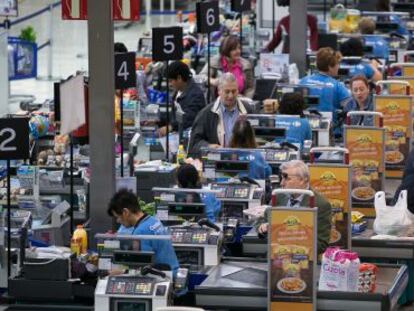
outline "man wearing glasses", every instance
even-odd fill
[[[280,167],[280,180],[281,188],[286,189],[309,189],[309,170],[307,166],[303,161],[298,160],[294,160],[282,164]],[[314,191],[315,197],[315,203],[318,210],[317,214],[318,224],[318,254],[322,254],[328,246],[330,237],[331,225],[331,207],[329,202],[322,196],[318,193]],[[296,208],[301,207],[309,207],[309,196],[293,194],[288,196],[284,195],[277,198],[277,206]],[[268,214],[266,210],[264,217],[258,219],[256,228],[259,235],[267,234],[268,228],[267,218]]]

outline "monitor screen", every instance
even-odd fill
[[[335,50],[338,50],[338,38],[337,34],[334,34],[328,33],[326,34],[318,34],[318,49],[321,48],[326,47],[330,47]]]
[[[169,215],[188,216],[203,216],[204,214],[204,204],[198,203],[178,203],[174,204],[169,204],[168,209],[168,211]]]
[[[150,304],[149,301],[146,301],[134,299],[113,299],[112,302],[112,306],[111,311],[151,311],[152,309]]]
[[[224,202],[222,209],[222,217],[226,219],[226,218],[230,218],[243,219],[243,210],[248,208],[247,202]]]
[[[279,128],[259,127],[254,127],[255,134],[257,137],[261,137],[265,139],[269,139],[273,140],[277,138],[285,138],[286,134],[286,129]]]
[[[277,99],[277,95],[276,90],[278,81],[274,79],[257,79],[256,81],[255,92],[253,98],[253,100],[264,101],[262,100],[269,99]]]
[[[204,265],[203,254],[203,249],[201,248],[193,248],[191,249],[187,247],[184,247],[174,246],[174,249],[177,256],[178,261],[180,265],[190,266],[192,265],[197,266]]]
[[[121,251],[117,250],[114,252],[113,259],[113,263],[118,264],[120,264],[128,266],[143,266],[148,265],[153,263],[153,256],[154,256],[153,252],[149,252],[129,251]]]
[[[18,1],[16,0],[0,0],[0,16],[6,16],[17,17],[18,15]]]

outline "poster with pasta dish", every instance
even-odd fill
[[[375,110],[382,113],[384,117],[385,141],[385,162],[387,175],[388,177],[388,171],[401,171],[404,169],[406,160],[408,156],[411,147],[412,125],[412,100],[411,96],[376,96],[374,101],[375,105]]]
[[[345,146],[349,151],[349,158],[352,169],[352,177],[351,198],[353,207],[374,207],[374,197],[376,192],[384,189],[385,176],[384,161],[384,144],[385,138],[384,133],[384,129],[371,127],[345,126]]]
[[[269,283],[268,290],[269,306],[268,310],[275,311],[273,310],[307,311],[316,310],[316,278],[315,274],[317,245],[316,238],[316,209],[304,208],[297,208],[293,209],[285,208],[273,208],[271,211],[269,248],[268,252],[269,272]]]
[[[330,246],[338,246],[345,249],[349,249],[351,246],[350,213],[351,201],[350,197],[351,189],[351,169],[349,165],[311,164],[309,165],[310,177],[310,185],[311,189],[323,195],[329,202],[332,208],[331,221],[331,227]]]

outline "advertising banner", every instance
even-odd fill
[[[345,126],[345,146],[349,151],[349,157],[352,168],[352,187],[351,194],[353,207],[373,207],[375,193],[384,189],[384,154],[385,130],[380,128],[368,127]]]
[[[351,224],[350,220],[351,200],[351,169],[350,165],[340,165],[342,166],[325,164],[309,164],[310,182],[310,187],[324,196],[324,198],[328,200],[332,208],[331,220],[332,222],[330,242],[330,246],[338,246],[342,248],[349,249],[351,246]]]
[[[407,159],[411,146],[412,129],[413,125],[412,116],[412,100],[411,96],[375,96],[374,101],[375,111],[381,112],[384,117],[385,141],[385,162],[387,174],[388,177],[388,171],[398,171],[402,172],[405,166],[405,160]]]
[[[270,215],[270,232],[268,241],[269,275],[268,293],[269,305],[268,310],[274,311],[283,310],[297,311],[316,310],[316,276],[315,272],[317,247],[316,236],[317,232],[316,221],[317,208],[272,208]]]

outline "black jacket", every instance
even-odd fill
[[[183,92],[178,98],[177,96],[179,92],[175,92],[173,96],[173,102],[177,101],[180,105],[185,114],[183,118],[183,130],[190,128],[192,125],[194,120],[199,112],[206,106],[206,102],[203,91],[198,84],[197,84],[193,79],[189,80],[186,88]],[[175,118],[175,114],[176,110],[175,105],[171,105],[173,106],[173,117],[172,126],[174,130],[178,130],[178,123]]]
[[[200,152],[201,148],[206,147],[210,144],[224,145],[224,127],[221,116],[220,109],[220,98],[218,98],[215,103],[210,104],[200,111],[195,120],[192,128],[189,149],[189,154],[193,157],[199,158],[201,156]],[[237,103],[240,114],[251,114],[253,111],[249,104],[238,100]]]

